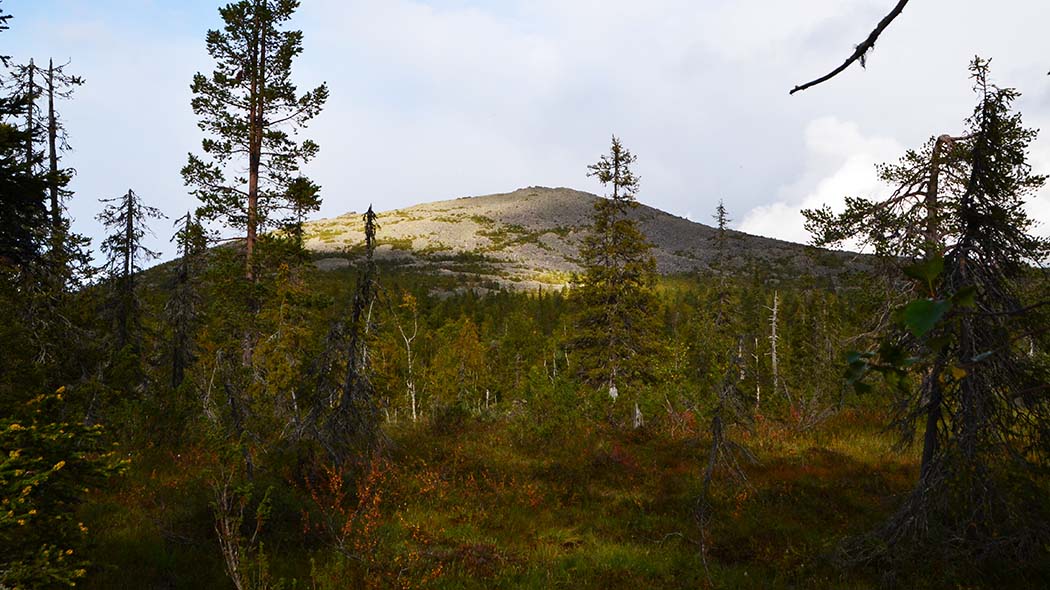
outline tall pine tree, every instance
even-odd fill
[[[317,154],[319,145],[309,140],[298,142],[292,136],[320,112],[329,94],[324,84],[302,94],[291,80],[292,61],[302,52],[302,32],[283,28],[299,5],[298,0],[239,0],[219,9],[225,27],[207,32],[207,51],[217,64],[211,77],[197,73],[190,87],[194,95],[191,105],[206,136],[202,142],[203,156],[192,154],[182,172],[184,180],[201,202],[198,214],[204,220],[219,220],[227,227],[245,232],[245,276],[250,283],[255,281],[255,251],[259,234],[276,222],[280,226],[279,214],[303,205],[299,167]],[[316,201],[316,189],[309,195]]]

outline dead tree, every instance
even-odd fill
[[[52,238],[55,247],[61,247],[66,229],[66,223],[62,214],[62,199],[70,194],[65,188],[72,174],[72,170],[59,168],[62,151],[69,149],[67,133],[56,108],[56,100],[71,98],[76,88],[84,83],[83,78],[65,73],[66,64],[57,66],[50,59],[46,70],[37,65],[31,58],[28,64],[18,67],[14,77],[15,83],[27,99],[26,103],[25,124],[28,136],[25,148],[25,159],[32,165],[36,164],[39,155],[34,144],[38,129],[46,130],[47,142],[47,184]],[[45,113],[41,113],[35,101],[42,96],[46,96],[47,106]]]
[[[78,76],[69,75],[64,72],[65,65],[55,67],[53,60],[49,60],[46,83],[48,102],[47,127],[48,147],[48,185],[50,201],[53,237],[56,241],[60,240],[65,228],[62,212],[62,198],[70,193],[62,189],[68,182],[71,171],[59,169],[59,150],[69,149],[67,136],[55,107],[56,98],[69,99],[76,87],[83,84],[83,79]]]
[[[418,420],[417,407],[418,403],[414,372],[414,367],[412,345],[418,334],[418,314],[414,303],[411,307],[412,319],[412,331],[410,336],[405,330],[402,324],[398,323],[398,329],[404,342],[406,354],[406,373],[405,377],[406,385],[406,390],[410,400],[412,419],[414,423]]]

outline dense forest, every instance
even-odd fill
[[[373,209],[361,215],[365,239],[340,253],[348,265],[321,270],[305,222],[320,207],[321,189],[301,171],[321,148],[303,135],[331,97],[325,84],[302,92],[291,80],[304,35],[291,26],[296,0],[240,0],[224,6],[204,42],[216,68],[189,79],[202,142],[181,170],[200,207],[171,219],[134,189],[98,203],[106,237],[93,241],[74,232],[63,203],[73,197],[61,108],[84,82],[69,65],[3,62],[0,120],[0,588],[464,588],[519,587],[913,588],[1040,587],[1050,581],[1050,279],[1043,268],[1050,244],[1037,236],[1023,206],[1046,181],[1028,162],[1035,135],[1016,110],[1017,91],[995,85],[987,60],[973,59],[974,106],[953,134],[936,136],[879,169],[888,189],[882,199],[848,198],[846,210],[805,210],[814,258],[827,247],[865,248],[838,271],[784,276],[760,258],[740,266],[725,204],[710,213],[718,238],[707,270],[659,275],[648,237],[631,216],[641,187],[632,153],[619,138],[581,174],[604,186],[576,256],[582,269],[558,289],[462,288],[461,277],[375,256],[388,241]],[[178,255],[158,265],[145,236],[172,231]],[[19,23],[0,13],[1,30]]]

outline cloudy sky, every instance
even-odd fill
[[[321,143],[322,153],[305,171],[323,186],[324,218],[374,205],[381,211],[425,201],[509,191],[529,185],[566,186],[599,193],[601,188],[584,174],[616,133],[638,157],[642,202],[706,223],[719,199],[724,199],[738,230],[806,242],[799,208],[841,202],[844,195],[884,195],[874,176],[874,163],[892,160],[932,135],[959,131],[974,102],[966,67],[974,54],[992,58],[994,81],[1023,91],[1019,106],[1029,126],[1049,128],[1033,149],[1033,163],[1044,172],[1050,171],[1050,47],[1047,37],[1050,3],[1043,0],[913,0],[881,39],[865,70],[855,66],[829,83],[789,97],[788,90],[837,66],[896,0],[304,0],[293,24],[305,32],[305,51],[293,74],[303,90],[326,80],[331,91],[330,103],[305,134]],[[220,27],[216,0],[5,0],[2,6],[16,18],[0,37],[0,51],[21,60],[56,58],[87,79],[74,100],[61,106],[75,151],[66,158],[77,170],[70,210],[80,231],[97,237],[98,198],[118,195],[130,187],[174,218],[194,206],[178,172],[201,139],[190,106],[189,82],[194,72],[212,70],[204,45],[205,30]],[[1050,191],[1045,191],[1030,207],[1050,234]],[[170,226],[159,222],[155,244],[170,256]]]

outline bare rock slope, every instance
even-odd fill
[[[507,193],[434,202],[378,213],[379,230],[377,257],[448,274],[468,274],[485,277],[504,286],[530,287],[563,284],[579,269],[578,246],[586,232],[597,195],[566,188],[530,187]],[[641,204],[632,213],[652,243],[660,273],[670,274],[709,270],[715,256],[716,229]],[[836,274],[851,266],[851,255],[730,231],[727,267],[742,272],[757,265],[772,276],[790,276],[805,272],[819,275]],[[345,253],[358,251],[364,235],[361,214],[353,212],[334,218],[307,223],[307,247],[318,255],[321,269],[347,266]]]

